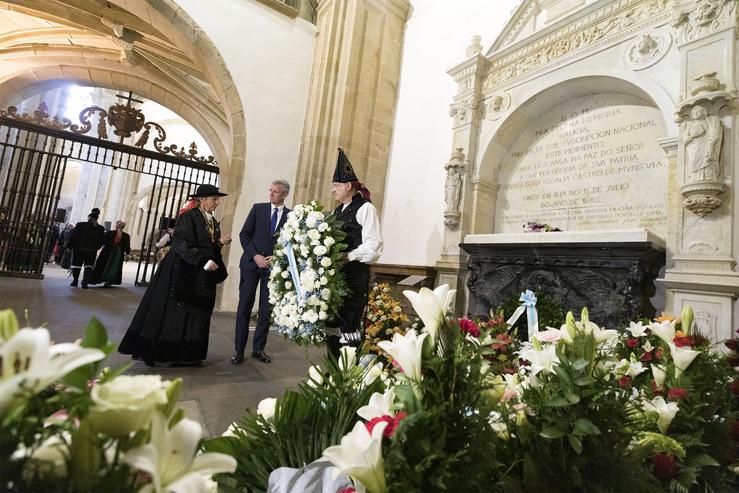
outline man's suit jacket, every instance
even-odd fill
[[[246,219],[239,236],[244,252],[241,258],[240,268],[254,272],[258,270],[259,268],[253,258],[257,254],[267,257],[272,255],[276,239],[276,235],[270,235],[271,211],[271,203],[255,203]],[[286,221],[287,215],[290,211],[287,207],[283,207],[282,214],[276,229],[276,234]]]

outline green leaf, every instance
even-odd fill
[[[574,381],[575,385],[580,386],[587,386],[595,383],[596,382],[594,378],[590,376],[586,375],[578,377]]]
[[[542,482],[540,478],[538,467],[536,459],[529,454],[524,454],[523,475],[524,491],[542,491]]]
[[[92,316],[86,327],[85,334],[81,344],[82,347],[101,349],[104,349],[108,342],[107,332],[101,322],[96,318]]]
[[[577,371],[585,369],[589,364],[590,363],[586,360],[582,358],[578,359],[572,364],[572,368]]]
[[[581,418],[576,420],[573,427],[573,434],[578,436],[597,435],[601,433],[598,427],[591,422],[590,420]]]
[[[71,438],[70,463],[70,475],[73,479],[77,491],[89,491],[95,486],[100,468],[101,456],[101,450],[91,423],[89,419],[84,419],[76,430],[73,431]]]
[[[573,449],[579,456],[582,452],[582,444],[580,439],[575,436],[571,434],[568,434],[567,437],[568,441]]]
[[[563,397],[557,396],[547,401],[545,405],[549,407],[561,407],[570,406],[571,404],[565,399]]]
[[[714,458],[706,454],[699,454],[694,457],[690,458],[688,465],[692,467],[718,467],[721,465]]]
[[[556,439],[565,436],[565,432],[561,428],[557,426],[550,426],[544,428],[540,433],[541,436],[548,439]]]
[[[570,391],[565,391],[564,393],[565,399],[572,404],[576,404],[580,402],[580,396]]]

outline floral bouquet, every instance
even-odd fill
[[[540,223],[533,221],[528,221],[523,225],[523,229],[525,233],[538,232],[561,232],[562,230],[556,227],[550,225],[546,223]]]
[[[20,328],[12,310],[0,311],[0,461],[2,468],[0,491],[13,493],[76,492],[103,492],[112,493],[182,491],[206,493],[216,486],[211,474],[235,471],[236,462],[232,457],[219,453],[198,453],[202,428],[199,423],[185,418],[183,410],[176,405],[181,392],[181,380],[167,381],[156,375],[120,375],[127,367],[117,370],[101,367],[101,361],[115,346],[100,323],[94,319],[88,324],[84,338],[78,343],[51,344],[47,328]]]
[[[342,299],[346,294],[346,282],[339,268],[343,260],[343,253],[346,248],[345,235],[338,220],[334,216],[324,214],[322,206],[313,201],[305,205],[299,204],[288,214],[286,222],[280,232],[275,248],[269,282],[269,300],[273,307],[272,317],[278,331],[300,345],[319,344],[325,340],[325,323],[335,316]]]
[[[388,283],[375,284],[369,294],[365,322],[365,338],[362,348],[364,352],[377,354],[391,360],[377,344],[382,341],[389,341],[397,333],[405,333],[402,325],[409,321],[407,316],[403,311],[400,302],[392,297]]]

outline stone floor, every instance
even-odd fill
[[[204,427],[204,433],[211,436],[223,433],[231,422],[242,416],[247,408],[254,409],[262,398],[278,396],[304,378],[312,362],[320,362],[325,350],[317,348],[306,349],[286,341],[276,333],[270,334],[266,352],[274,359],[270,365],[248,358],[239,366],[230,365],[235,315],[226,313],[215,313],[212,319],[208,357],[201,367],[194,368],[170,367],[149,368],[137,360],[129,370],[129,374],[159,373],[166,379],[181,377],[185,381],[182,405],[190,418],[200,421]],[[40,280],[0,277],[0,308],[13,308],[20,320],[24,321],[24,311],[28,309],[28,319],[32,326],[47,325],[55,342],[70,342],[82,336],[87,321],[94,315],[107,327],[110,339],[117,342],[121,340],[144,292],[144,288],[133,286],[133,262],[126,266],[123,285],[114,289],[91,288],[87,290],[70,287],[66,271],[50,264],[44,269],[45,278]],[[109,366],[116,367],[131,361],[128,357],[114,352],[108,359]]]

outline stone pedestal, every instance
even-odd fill
[[[649,299],[655,292],[654,281],[665,261],[664,243],[648,230],[625,230],[536,233],[467,235],[461,247],[469,254],[467,286],[469,290],[468,313],[485,317],[491,309],[497,309],[512,297],[528,289],[548,295],[565,310],[579,311],[582,307],[588,307],[592,320],[609,328],[621,328],[625,322],[644,316],[652,318],[656,312]]]

